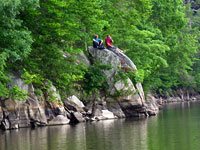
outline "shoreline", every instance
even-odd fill
[[[200,95],[196,95],[198,96],[193,96],[188,99],[189,98],[185,98],[181,99],[180,97],[173,97],[165,98],[167,99],[161,98],[157,99],[157,103],[160,105],[174,103],[189,102],[195,102],[200,101]]]
[[[61,115],[56,116],[55,120],[53,122],[52,120],[47,123],[41,121],[39,125],[39,122],[30,122],[26,122],[29,121],[24,119],[22,114],[20,117],[21,118],[22,118],[23,123],[18,121],[20,121],[21,120],[2,120],[1,123],[1,130],[9,130],[23,128],[34,128],[46,126],[52,126],[69,125],[71,126],[72,125],[83,122],[85,123],[90,122],[97,122],[101,120],[109,120],[124,119],[131,118],[136,119],[143,118],[147,118],[151,116],[156,116],[159,112],[159,111],[163,109],[163,106],[170,104],[176,103],[191,102],[199,102],[200,100],[200,95],[196,95],[198,96],[194,96],[189,99],[182,99],[179,97],[170,97],[166,99],[161,99],[163,98],[158,99],[154,99],[156,100],[156,104],[159,109],[160,110],[156,112],[152,114],[153,113],[149,113],[149,115],[139,115],[134,117],[130,117],[124,116],[118,117],[114,116],[116,115],[110,114],[109,108],[108,110],[104,109],[102,109],[105,114],[104,115],[102,114],[96,115],[92,117],[88,117],[88,115],[83,112],[82,113],[78,112],[70,112],[72,113],[71,115],[75,118],[64,117]],[[0,106],[0,114],[2,110]],[[13,113],[11,110],[10,112],[6,112],[9,113]],[[72,119],[74,119],[77,121],[72,121]],[[149,110],[146,110],[146,114],[148,111]],[[3,125],[3,121],[4,121],[4,128]],[[21,125],[22,123],[23,125],[23,126]],[[82,115],[85,114],[84,116]],[[24,124],[27,123],[26,125]]]

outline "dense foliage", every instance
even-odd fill
[[[7,76],[8,73],[12,71],[7,69],[11,69],[10,65],[11,66],[15,64],[15,62],[19,61],[23,61],[30,53],[32,49],[31,46],[33,42],[33,39],[32,39],[30,30],[26,27],[22,25],[23,21],[23,20],[19,19],[18,16],[23,10],[27,8],[36,9],[39,5],[38,0],[14,0],[16,1],[10,0],[0,0],[0,96],[8,96],[10,92],[8,90],[6,84],[9,80]]]
[[[91,43],[93,36],[97,33],[103,40],[109,33],[113,38],[119,48],[127,50],[127,54],[133,61],[139,70],[140,78],[146,91],[153,91],[163,95],[179,89],[190,91],[200,92],[200,65],[199,61],[200,57],[199,46],[200,2],[199,0],[171,0],[167,1],[163,0],[13,0],[0,0],[0,96],[8,95],[9,92],[6,85],[9,80],[8,75],[12,73],[16,73],[22,75],[27,74],[31,77],[28,81],[51,81],[60,91],[63,96],[71,93],[71,91],[80,81],[90,85],[84,87],[96,88],[104,83],[104,79],[98,71],[99,84],[97,79],[92,82],[95,67],[87,68],[83,65],[77,63],[76,54],[85,51],[87,54],[87,48]]]

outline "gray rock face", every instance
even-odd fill
[[[88,67],[91,65],[90,62],[85,54],[82,52],[83,53],[76,54],[78,62],[80,63],[81,61],[83,63]]]
[[[23,82],[23,80],[15,76],[11,76],[10,79],[13,81],[8,84],[9,88],[11,88],[15,86],[19,87],[20,89],[25,91],[29,92],[29,86]]]
[[[70,121],[68,118],[62,115],[59,115],[57,116],[48,122],[48,125],[61,125],[68,124]]]
[[[84,108],[85,107],[83,103],[75,96],[74,95],[70,97],[69,96],[68,101],[74,104],[78,107],[80,108]]]
[[[22,102],[17,101],[9,99],[2,101],[3,104],[2,109],[3,113],[4,111],[4,116],[1,115],[1,125],[3,129],[15,129],[23,127],[36,126],[56,125],[57,124],[65,124],[69,123],[69,119],[67,119],[67,113],[62,105],[54,104],[47,102],[41,102],[37,100],[29,99],[26,100]]]
[[[147,111],[149,115],[156,115],[158,113],[159,109],[156,98],[154,97],[150,94],[148,94],[146,98],[147,107]]]
[[[123,60],[128,68],[132,68],[135,72],[137,69],[133,62],[124,54],[119,52],[117,52],[111,49],[112,50],[105,49],[101,50],[91,47],[88,48],[88,49],[91,56],[99,60],[103,64],[108,64],[112,66],[113,68],[109,70],[103,72],[108,82],[109,86],[109,90],[111,95],[115,95],[116,92],[118,92],[122,91],[126,93],[128,92],[130,94],[125,94],[120,96],[117,98],[121,109],[127,117],[136,116],[141,112],[139,111],[143,111],[143,107],[147,105],[146,104],[143,89],[141,83],[137,83],[135,86],[130,79],[126,79],[126,85],[124,81],[120,80],[116,82],[114,80],[117,73],[118,68],[122,67],[121,60]]]
[[[114,79],[116,74],[119,67],[121,67],[121,60],[123,59],[128,67],[133,69],[137,70],[136,66],[134,64],[125,54],[118,52],[114,52],[110,50],[106,49],[101,50],[91,47],[89,47],[88,50],[89,52],[94,58],[99,59],[102,64],[108,64],[112,66],[113,68],[109,70],[105,71],[103,71],[104,74],[107,79],[111,93],[112,95],[116,90],[118,91],[123,90],[127,91],[125,90],[133,91],[133,95],[136,90],[139,90],[140,100],[144,102],[144,93],[142,87],[140,83],[138,83],[134,86],[130,79],[127,79],[128,86],[125,86],[125,84],[122,80],[115,83]]]
[[[135,69],[133,70],[137,70],[137,69],[135,65],[129,58],[129,56],[128,58],[125,54],[115,50],[116,49],[110,49],[110,51],[111,51],[119,57],[119,58],[124,60],[126,65],[130,66],[128,67]]]
[[[107,104],[108,110],[112,112],[114,115],[115,116],[119,118],[125,118],[126,117],[122,109],[121,108],[121,107],[117,101],[113,101],[108,103]]]
[[[71,123],[73,123],[84,122],[85,120],[83,116],[80,112],[73,112],[71,115],[71,119],[70,117]]]
[[[102,116],[106,119],[115,119],[115,118],[114,114],[110,111],[106,110],[102,110]]]
[[[83,103],[75,96],[74,95],[68,98],[63,100],[65,107],[70,111],[80,112],[84,112],[83,108],[85,107]]]
[[[4,126],[3,128],[7,129],[7,128],[11,129],[15,129],[21,127],[26,127],[30,126],[30,121],[28,111],[28,106],[27,104],[22,102],[16,101],[9,99],[7,99],[2,101],[2,110],[4,113],[2,126]]]
[[[14,101],[10,100],[12,99],[8,99],[2,102],[5,107],[2,107],[2,109],[4,113],[4,118],[3,120],[5,127],[3,128],[7,129],[9,127],[10,129],[14,129],[18,128],[19,120],[19,112],[16,110],[19,110],[19,104]]]
[[[31,123],[32,126],[40,126],[47,125],[47,118],[45,112],[45,103],[39,103],[39,101],[31,99],[29,99],[25,102],[28,104],[29,116]]]
[[[8,85],[11,89],[13,86],[17,86],[21,89],[25,91],[30,93],[27,98],[22,101],[15,100],[9,99],[5,99],[1,100],[0,107],[0,124],[3,129],[15,129],[24,127],[35,126],[40,126],[60,124],[64,124],[69,123],[69,121],[66,116],[67,116],[68,112],[65,110],[63,105],[56,102],[60,101],[61,104],[61,102],[60,95],[56,93],[56,90],[54,86],[50,86],[52,87],[47,92],[51,91],[52,95],[52,96],[56,97],[57,101],[51,102],[47,101],[46,102],[44,97],[42,96],[39,98],[35,95],[33,86],[31,85],[27,85],[20,79],[16,77],[12,77],[13,82]]]
[[[120,59],[116,54],[111,51],[106,49],[102,50],[97,49],[92,47],[89,47],[88,49],[89,53],[93,56],[92,57],[99,59],[102,64],[105,64],[112,65],[113,68],[109,70],[103,71],[103,72],[105,75],[107,79],[109,86],[109,90],[111,91],[114,85],[114,78],[113,78],[115,75],[118,69],[117,67],[121,65],[120,60]]]
[[[0,123],[2,121],[3,117],[3,112],[1,106],[0,107]]]
[[[126,101],[120,101],[119,104],[126,117],[140,117],[140,114],[143,114],[143,109],[142,104],[137,103],[139,102],[134,101],[130,101],[124,100]]]

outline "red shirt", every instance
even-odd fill
[[[106,38],[108,39],[105,39],[105,42],[108,49],[110,47],[109,44],[111,45],[112,41],[110,38]]]

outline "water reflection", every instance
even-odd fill
[[[93,124],[88,125],[87,128],[87,137],[86,135],[87,143],[87,149],[91,150],[94,149],[99,150],[103,148],[106,150],[134,150],[143,149],[143,150],[147,149],[146,138],[147,134],[146,133],[146,120],[135,121],[133,120],[126,121],[124,120],[106,120],[108,121],[104,121]]]
[[[199,150],[200,146],[200,144],[198,141],[199,137],[200,139],[200,134],[198,131],[200,127],[200,116],[199,118],[200,110],[200,103],[183,103],[179,104],[173,104],[169,105],[156,117],[150,118],[148,122],[148,132],[147,130],[148,136],[148,149],[151,150]]]
[[[88,123],[81,123],[74,126],[65,125],[63,126],[54,126],[32,129],[28,129],[26,128],[17,130],[5,131],[0,131],[0,150],[103,150],[101,149],[108,150],[198,150],[200,146],[199,140],[200,136],[199,130],[200,128],[200,103],[184,103],[178,104],[168,105],[158,116],[139,120],[110,120]]]
[[[63,126],[54,126],[32,129],[23,129],[7,131],[0,131],[0,149],[3,150],[64,150],[103,150],[101,149],[108,150],[116,150],[120,149],[127,150],[133,149],[132,150],[144,149],[143,150],[147,149],[146,137],[147,135],[146,131],[147,127],[146,120],[135,121],[133,120],[126,121],[122,119],[123,120],[110,120],[88,123],[82,123],[75,126],[71,126],[67,125]]]

